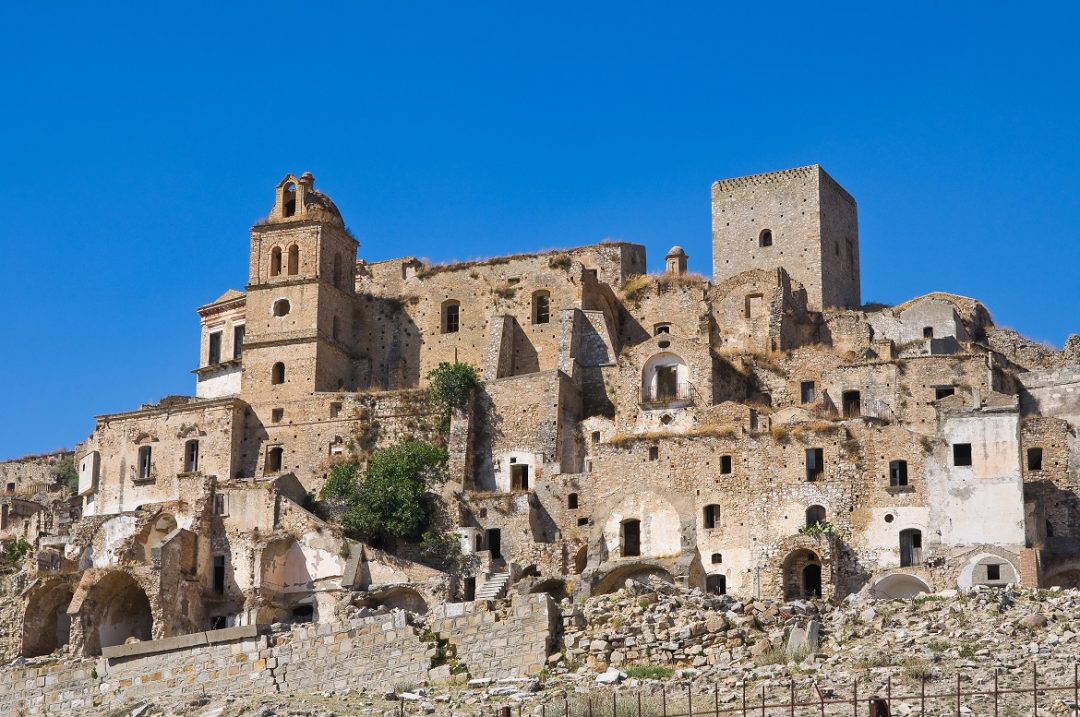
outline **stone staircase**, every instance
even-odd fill
[[[510,579],[509,572],[496,572],[487,574],[482,586],[478,588],[475,594],[475,600],[494,600],[502,597],[505,593]]]

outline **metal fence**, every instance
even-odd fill
[[[1074,663],[1072,680],[1062,684],[1040,682],[1038,665],[1034,664],[1022,675],[994,670],[984,689],[979,689],[972,676],[955,675],[955,680],[936,680],[933,685],[924,677],[914,690],[910,684],[895,685],[891,673],[884,680],[856,679],[843,686],[824,687],[816,682],[791,680],[749,687],[745,682],[733,700],[729,690],[722,701],[719,684],[706,691],[700,681],[675,687],[664,686],[657,692],[615,689],[608,692],[564,693],[554,701],[496,708],[496,717],[522,717],[522,711],[541,717],[719,717],[810,717],[815,716],[892,717],[902,705],[905,714],[932,717],[971,715],[978,717],[1025,717],[1051,714],[1048,708],[1055,698],[1064,698],[1072,704],[1066,714],[1077,715],[1080,704],[1080,668]]]

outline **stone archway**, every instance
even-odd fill
[[[102,648],[123,644],[132,638],[143,641],[152,639],[153,615],[150,602],[145,591],[130,575],[122,572],[111,572],[106,575],[89,590],[84,609],[90,612],[83,615],[85,653],[90,656],[100,655]]]
[[[417,614],[424,614],[428,612],[427,602],[417,590],[407,587],[396,587],[374,594],[369,600],[369,604],[374,607],[380,606],[392,609],[398,609]]]
[[[675,580],[670,572],[666,569],[657,565],[648,563],[634,563],[627,565],[623,565],[612,571],[602,578],[591,592],[593,596],[614,592],[625,586],[625,581],[629,579],[646,582],[651,578],[656,578],[668,583],[674,584]]]
[[[929,593],[930,589],[926,582],[917,576],[904,573],[895,573],[883,577],[873,585],[873,597],[880,599],[907,599],[923,593]]]
[[[788,600],[801,599],[812,597],[821,597],[823,588],[822,575],[822,560],[812,549],[800,548],[790,553],[783,563],[783,574],[784,598]]]
[[[69,643],[70,637],[71,620],[67,612],[74,593],[72,586],[65,582],[51,582],[32,592],[29,597],[23,618],[21,655],[25,657],[35,657],[49,654]]]

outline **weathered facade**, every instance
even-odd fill
[[[863,589],[890,596],[978,584],[1080,585],[1077,422],[1080,411],[1080,355],[1074,342],[1056,353],[994,326],[987,310],[975,300],[937,292],[895,307],[862,306],[855,200],[818,166],[717,182],[713,187],[713,281],[688,273],[688,256],[675,246],[661,275],[646,275],[644,247],[621,242],[443,266],[410,257],[373,263],[357,258],[358,243],[310,174],[281,180],[268,218],[251,229],[249,283],[198,309],[202,329],[194,397],[171,397],[131,412],[99,416],[93,434],[77,448],[78,498],[48,494],[36,462],[0,465],[8,481],[2,538],[32,543],[24,568],[13,579],[19,597],[3,607],[5,652],[37,656],[61,647],[91,656],[128,640],[170,637],[204,630],[330,617],[344,599],[363,591],[368,602],[424,611],[432,604],[501,596],[507,589],[581,595],[608,591],[645,573],[710,591],[769,597],[842,596]],[[309,511],[332,465],[410,436],[448,441],[451,476],[438,500],[473,567],[453,576],[344,539],[339,528]],[[440,436],[426,390],[428,373],[442,362],[471,363],[485,380],[467,410],[455,412],[447,439]]]

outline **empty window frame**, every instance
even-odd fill
[[[213,592],[218,595],[225,593],[226,560],[225,555],[215,555],[213,561]]]
[[[545,290],[534,292],[532,299],[532,324],[547,324],[550,320],[550,293]]]
[[[842,404],[843,416],[846,418],[853,418],[861,416],[861,393],[857,390],[850,390],[842,392]]]
[[[986,567],[988,581],[1001,581],[1001,564],[987,564]]]
[[[732,474],[732,455],[721,455],[720,458],[720,474]]]
[[[459,331],[460,325],[460,303],[456,300],[448,300],[443,302],[441,314],[441,329],[442,333],[455,333]]]
[[[817,505],[812,505],[806,509],[805,513],[806,525],[811,526],[822,524],[826,522],[826,510],[823,506]]]
[[[722,564],[722,553],[712,553],[710,560],[711,564]]]
[[[220,493],[216,493],[214,496],[214,515],[223,516],[228,514],[227,501],[227,495]]]
[[[567,509],[574,510],[578,508],[578,493],[570,493],[567,498]]]
[[[651,446],[648,450],[648,457],[650,461],[654,461],[658,460],[659,450],[657,446]]]
[[[745,318],[752,319],[761,316],[764,310],[764,298],[763,294],[758,293],[746,295],[744,305],[744,312]]]
[[[935,400],[939,400],[955,394],[955,387],[951,386],[939,386],[935,388]]]
[[[184,454],[184,470],[188,473],[194,473],[198,471],[199,461],[199,440],[193,439],[186,442]]]
[[[720,517],[720,506],[713,504],[704,507],[703,512],[703,527],[706,529],[714,529],[719,527]]]
[[[271,423],[280,423],[283,418],[284,412],[283,408],[273,408],[271,414]]]
[[[233,359],[240,359],[242,356],[244,339],[246,331],[245,324],[239,324],[233,326]]]
[[[726,595],[726,576],[719,574],[715,574],[706,576],[706,591],[711,594],[722,595]]]
[[[329,407],[330,418],[339,418],[342,408],[342,402],[332,402]]]
[[[1034,471],[1040,471],[1043,467],[1043,451],[1041,447],[1035,447],[1027,449],[1027,461],[1028,469]]]
[[[276,277],[280,275],[282,271],[282,249],[279,247],[273,247],[270,254],[270,261],[269,272],[271,277]]]
[[[275,446],[268,449],[266,457],[265,473],[276,473],[282,471],[283,461],[283,447],[279,446]]]
[[[773,234],[771,229],[763,229],[759,235],[759,247],[765,248],[773,245]]]
[[[892,487],[908,486],[908,468],[906,460],[892,460],[889,465],[889,485]]]
[[[654,335],[666,334],[670,334],[670,323],[659,323],[654,326]]]
[[[209,334],[208,339],[208,365],[215,365],[221,363],[222,335],[222,331],[216,331]]]
[[[800,402],[804,404],[813,403],[816,399],[816,385],[814,381],[802,381],[800,384]]]
[[[823,448],[809,448],[805,450],[806,480],[812,482],[817,480],[824,475]]]
[[[272,366],[271,377],[271,383],[274,385],[284,384],[285,380],[285,365],[281,362],[277,362]]]
[[[511,482],[511,490],[517,492],[529,490],[529,466],[526,464],[513,464],[510,466]]]
[[[141,446],[138,451],[138,456],[137,475],[139,479],[150,479],[152,476],[152,448],[149,446]]]
[[[640,529],[641,525],[639,520],[632,519],[624,521],[621,525],[621,553],[623,557],[640,556],[640,537],[641,533]]]
[[[296,211],[296,185],[291,183],[283,189],[282,206],[282,215],[287,218],[295,215]]]
[[[934,336],[934,330],[932,326],[925,326],[922,331],[924,339],[932,339]]]
[[[298,245],[294,244],[288,248],[287,270],[287,274],[291,276],[299,274],[299,249]]]
[[[972,447],[970,443],[957,443],[953,445],[953,465],[962,467],[967,466],[972,466]]]

